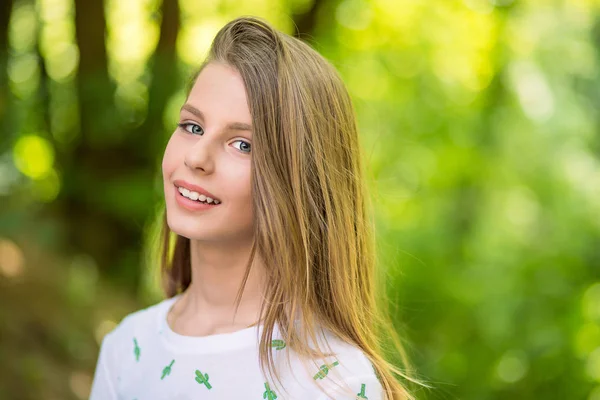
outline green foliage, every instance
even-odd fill
[[[79,6],[105,10],[108,35],[77,32],[73,27],[85,23],[91,32],[102,32],[103,22],[86,21],[70,1],[9,0],[0,38],[0,316],[0,378],[0,399],[86,398],[101,337],[124,315],[156,300],[155,266],[142,258],[142,237],[163,197],[159,163],[166,139],[174,127],[188,74],[197,67],[217,28],[241,13],[259,14],[292,34],[296,25],[301,36],[338,67],[354,99],[378,229],[379,255],[396,324],[408,343],[418,374],[435,387],[417,398],[504,399],[600,399],[600,177],[598,1],[590,0],[545,2],[432,0],[428,1],[352,0],[230,1],[204,8],[201,16],[193,2],[74,2]],[[196,380],[210,389],[208,375],[197,372]],[[264,398],[277,398],[265,382]],[[140,348],[134,343],[134,357],[140,358]],[[275,340],[272,345],[278,350],[286,345]],[[169,375],[172,363],[163,370],[162,377]],[[328,365],[316,375],[326,376]]]

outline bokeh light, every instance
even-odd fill
[[[14,0],[4,28],[5,50],[0,59],[0,147],[0,285],[0,314],[7,323],[0,325],[0,398],[86,399],[100,343],[125,315],[163,299],[157,250],[164,195],[160,161],[168,138],[175,128],[189,78],[203,60],[217,31],[232,18],[246,14],[256,15],[313,46],[339,70],[355,108],[377,242],[377,258],[385,287],[376,292],[392,305],[395,325],[407,327],[402,333],[417,373],[435,387],[418,398],[505,399],[600,399],[600,284],[597,271],[600,258],[600,158],[598,154],[600,45],[598,39],[600,1],[428,0],[230,0],[213,2],[146,0]]]
[[[47,140],[37,135],[29,134],[19,138],[14,147],[13,152],[14,161],[16,166],[22,173],[31,178],[38,179],[47,176],[50,172],[54,162],[54,152],[51,143]]]
[[[24,270],[25,259],[22,251],[18,245],[12,241],[5,238],[0,238],[0,274],[8,278],[14,278],[22,274]]]

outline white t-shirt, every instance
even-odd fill
[[[348,400],[360,399],[383,400],[382,387],[371,364],[361,350],[342,341],[328,333],[321,337],[326,339],[335,355],[313,362],[306,362],[306,367],[278,336],[279,330],[275,327],[271,344],[274,358],[284,389],[264,376],[260,370],[258,347],[262,324],[230,333],[201,336],[184,336],[173,331],[167,323],[167,314],[179,295],[126,316],[115,329],[106,335],[102,342],[92,387],[90,400],[191,400],[202,399],[223,400],[236,399],[293,400]],[[352,392],[343,392],[339,385],[346,383]],[[290,351],[290,365],[283,353]],[[327,395],[320,391],[318,385],[325,388]],[[328,347],[321,347],[324,352]]]

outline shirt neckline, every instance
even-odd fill
[[[167,321],[167,315],[174,304],[182,294],[179,294],[163,301],[163,305],[158,315],[159,319],[158,324],[158,332],[164,343],[173,350],[189,353],[217,353],[254,347],[258,348],[258,345],[263,328],[262,324],[257,325],[228,333],[221,333],[204,336],[192,336],[182,335],[172,330]]]

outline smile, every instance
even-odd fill
[[[220,200],[211,198],[197,192],[188,190],[188,189],[181,187],[176,188],[182,196],[186,198],[200,203],[217,205],[220,204]]]

